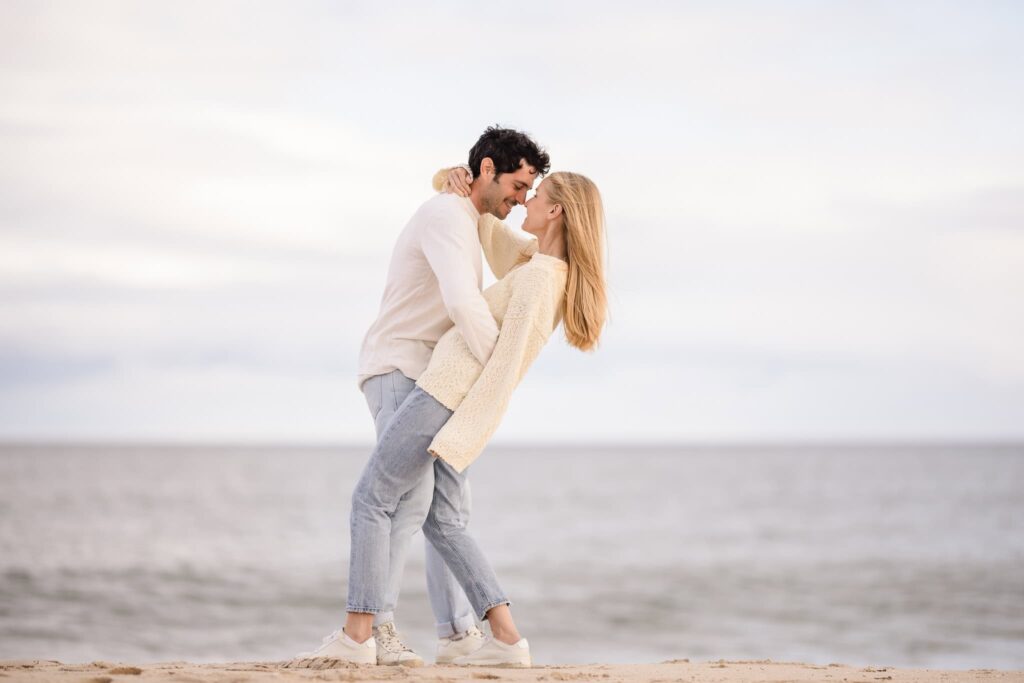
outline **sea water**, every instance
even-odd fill
[[[811,662],[954,668],[1024,668],[1024,445],[853,445],[621,446],[492,446],[470,470],[473,495],[472,531],[492,561],[537,663],[654,662],[669,659],[765,658]],[[280,660],[313,648],[344,621],[347,560],[350,493],[371,449],[367,447],[51,445],[0,445],[0,657],[64,660],[190,661]],[[435,639],[424,581],[422,535],[416,536],[396,617],[406,641],[431,660]]]

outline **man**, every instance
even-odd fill
[[[457,326],[472,354],[486,364],[498,337],[498,328],[481,293],[482,271],[477,221],[483,212],[504,219],[515,205],[523,203],[536,178],[549,170],[549,157],[525,133],[490,126],[469,152],[469,166],[474,178],[468,197],[440,193],[421,205],[401,233],[393,251],[379,314],[364,338],[359,363],[359,383],[373,416],[378,438],[427,365],[436,342],[453,325]],[[403,497],[402,512],[393,517],[388,572],[388,611],[366,616],[365,628],[335,631],[310,657],[327,657],[362,663],[421,665],[424,660],[401,641],[394,623],[394,610],[411,537],[420,527],[430,507],[434,483],[429,479]],[[473,611],[462,590],[429,542],[426,560],[428,591],[438,628],[437,663],[447,663],[478,648],[485,638],[477,627]],[[468,515],[469,499],[461,505]]]

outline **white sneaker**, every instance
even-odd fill
[[[321,646],[311,652],[300,653],[290,662],[286,666],[293,668],[329,668],[332,663],[346,662],[350,663],[375,665],[377,661],[377,648],[375,640],[372,636],[363,643],[358,643],[345,634],[342,628],[323,638]]]
[[[473,626],[466,632],[457,636],[442,638],[437,642],[436,664],[450,664],[457,658],[471,653],[478,649],[484,644],[486,637],[479,628]]]
[[[487,666],[527,668],[531,666],[531,661],[528,642],[525,638],[521,638],[518,642],[512,645],[506,644],[492,637],[486,639],[485,643],[473,653],[456,658],[452,663],[458,666]]]
[[[381,665],[400,665],[412,667],[418,667],[424,664],[423,658],[406,645],[400,638],[393,622],[389,622],[373,628],[374,637],[377,643],[376,656],[376,664]]]

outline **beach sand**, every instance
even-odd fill
[[[892,682],[1017,681],[1024,683],[1024,671],[912,669],[868,666],[852,666],[835,663],[821,665],[793,662],[723,660],[694,662],[683,659],[654,664],[544,666],[528,669],[504,669],[477,667],[426,666],[421,668],[354,666],[334,665],[329,668],[290,668],[287,662],[246,662],[211,664],[176,662],[133,664],[98,661],[85,664],[69,664],[45,660],[0,660],[0,678],[4,681],[51,681],[85,683],[114,683],[118,681],[174,681],[180,683],[238,683],[266,681],[402,681],[408,683],[446,683],[490,681],[505,681],[509,683],[579,681],[606,683],[674,683],[679,682],[772,683],[808,681],[858,683]]]

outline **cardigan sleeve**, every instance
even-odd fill
[[[430,182],[434,189],[435,194],[444,189],[444,183],[447,182],[447,174],[453,169],[457,167],[451,165],[450,167],[444,168],[434,173],[434,178]]]
[[[496,278],[501,279],[515,266],[529,259],[538,249],[537,240],[513,229],[501,220],[490,214],[482,214],[478,220],[478,231],[480,243],[489,266]]]
[[[478,378],[449,420],[435,436],[428,449],[431,454],[441,458],[461,473],[479,455],[497,428],[506,410],[513,391],[552,333],[555,314],[551,309],[551,285],[550,274],[527,266],[531,271],[522,273],[511,299],[493,352]]]
[[[433,177],[432,182],[433,189],[438,192],[445,190],[449,173],[456,168],[462,168],[466,170],[472,178],[472,173],[468,165],[465,164],[460,166],[446,167],[437,171]]]

